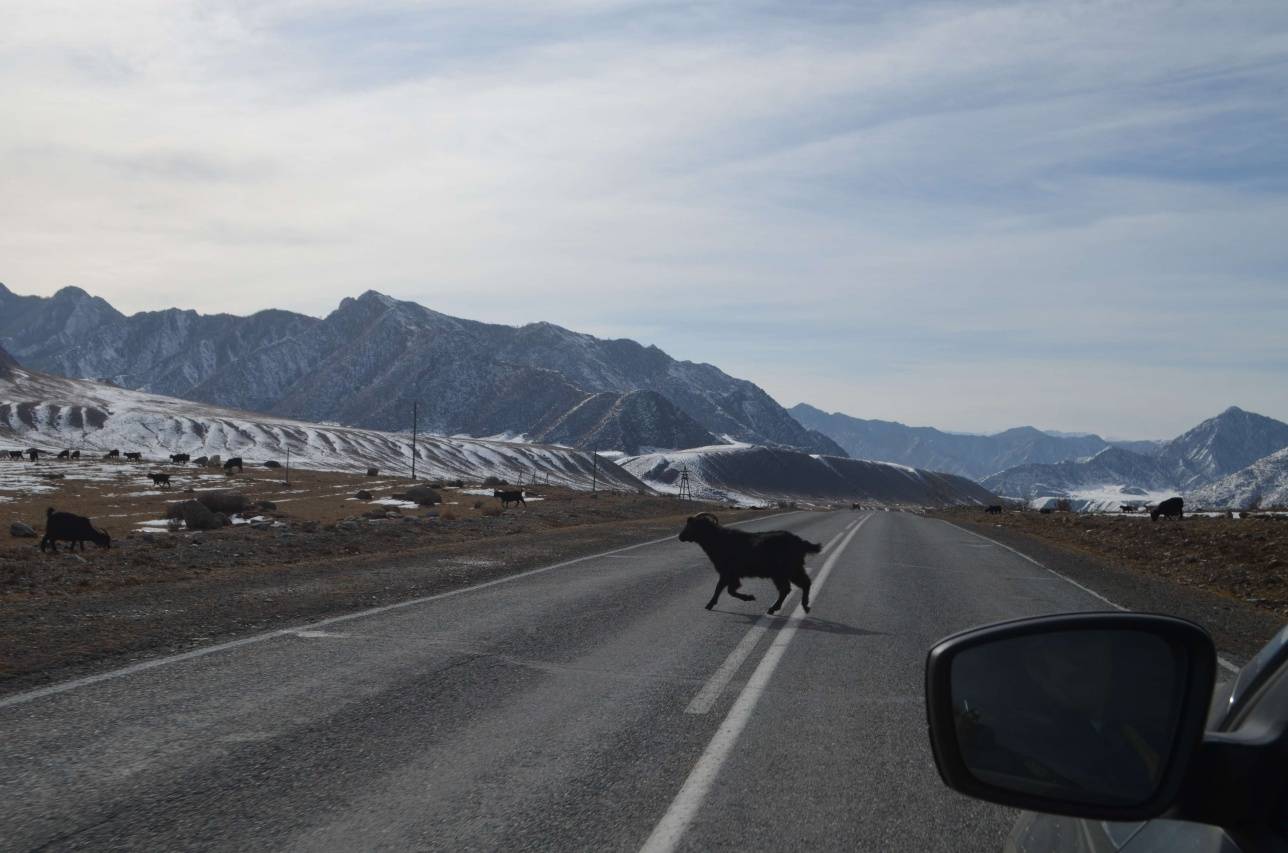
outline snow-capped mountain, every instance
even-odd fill
[[[1279,449],[1288,448],[1288,424],[1232,407],[1163,445],[1154,455],[1144,455],[1121,448],[1110,448],[1087,460],[1058,463],[1054,465],[1025,465],[1011,468],[985,479],[982,484],[1001,495],[1029,500],[1049,496],[1064,496],[1109,488],[1127,488],[1150,492],[1175,491],[1211,506],[1224,506],[1227,499],[1244,506],[1261,490],[1274,495],[1277,466],[1268,462]]]
[[[1119,448],[1109,447],[1087,460],[1069,461],[1050,464],[1028,464],[1014,467],[984,479],[981,485],[1000,495],[1028,500],[1047,496],[1064,497],[1083,490],[1095,489],[1110,485],[1122,485],[1151,492],[1175,488],[1174,479],[1170,471],[1154,459]]]
[[[1217,416],[1207,420],[1168,443],[1159,453],[1160,462],[1173,469],[1177,484],[1183,488],[1191,488],[1209,483],[1236,472],[1288,445],[1288,424],[1232,406]]]
[[[171,454],[242,456],[248,465],[269,460],[289,461],[293,467],[360,472],[374,466],[389,474],[408,474],[413,446],[410,435],[318,424],[210,406],[176,398],[123,389],[108,384],[62,378],[20,368],[0,348],[0,449],[78,450],[95,456],[111,449],[142,452],[147,458],[162,459]],[[601,488],[635,491],[646,487],[639,480],[610,462],[581,451],[536,444],[429,436],[420,436],[416,446],[418,475],[431,479],[500,477],[512,483],[535,479],[587,489],[596,478]]]
[[[929,505],[982,504],[996,502],[996,496],[967,478],[891,464],[809,454],[788,449],[734,444],[646,454],[617,460],[622,467],[659,491],[678,492],[683,471],[687,471],[693,497],[754,503],[759,501],[798,498],[804,500]]]
[[[1191,496],[1193,504],[1206,507],[1242,509],[1282,507],[1288,506],[1288,447],[1267,456],[1236,472],[1195,490]]]
[[[545,323],[511,327],[454,318],[371,291],[342,301],[336,311],[321,319],[283,311],[265,311],[250,316],[206,315],[175,309],[126,316],[78,288],[65,288],[49,298],[15,295],[0,284],[0,343],[31,368],[73,377],[107,378],[125,387],[277,415],[383,429],[409,429],[412,400],[419,401],[423,426],[441,434],[539,434],[561,423],[560,439],[582,448],[619,435],[641,447],[663,447],[674,441],[708,443],[713,435],[843,455],[836,443],[801,426],[760,388],[709,365],[675,360],[659,349],[627,340],[603,340]],[[613,428],[576,413],[586,406],[612,414]],[[635,391],[651,391],[671,405],[654,398],[625,399]],[[586,432],[572,431],[571,424],[586,424]]]
[[[855,418],[841,413],[828,413],[803,403],[790,408],[791,415],[805,427],[820,432],[834,440],[853,458],[881,460],[968,476],[977,481],[1014,466],[1032,463],[1052,463],[1093,456],[1112,445],[1097,435],[1052,434],[1029,426],[1016,428],[992,435],[971,435],[945,432],[931,427],[912,427],[896,422]]]

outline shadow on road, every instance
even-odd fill
[[[868,630],[811,615],[807,615],[795,625],[801,630],[810,630],[849,636],[886,636],[885,632]],[[711,611],[737,617],[751,626],[759,620],[761,614],[753,614],[724,610],[717,607]],[[769,631],[779,631],[790,623],[785,616],[777,615],[770,617]]]

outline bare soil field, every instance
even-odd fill
[[[29,495],[0,487],[3,542],[0,546],[0,693],[233,637],[484,581],[517,571],[677,532],[685,516],[706,507],[659,496],[601,492],[596,495],[552,486],[527,486],[527,505],[505,508],[480,484],[440,488],[442,503],[426,507],[392,497],[415,484],[405,479],[293,470],[287,486],[282,470],[257,470],[230,477],[200,469],[120,464],[89,479],[49,479],[47,491]],[[10,523],[21,520],[43,534],[45,509],[50,506],[88,516],[112,535],[111,548],[41,553],[37,539],[9,536]],[[213,489],[233,489],[261,505],[219,530],[189,531],[165,519],[167,505]],[[174,486],[155,489],[147,472],[170,470]],[[755,512],[721,512],[730,521]],[[371,493],[370,501],[354,497],[359,489]]]
[[[1239,518],[1188,516],[1181,520],[1163,519],[1151,523],[1149,517],[1063,513],[1042,514],[1030,511],[1007,511],[999,515],[987,515],[978,508],[941,511],[936,515],[954,522],[969,522],[987,535],[990,528],[1016,532],[1078,552],[1123,569],[1224,596],[1282,617],[1288,617],[1288,515],[1271,515]]]

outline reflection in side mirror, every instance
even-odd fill
[[[1115,613],[1046,617],[979,629],[945,640],[932,649],[927,663],[927,699],[935,757],[945,782],[966,794],[1027,809],[1120,820],[1144,819],[1162,812],[1175,797],[1185,768],[1201,736],[1215,671],[1215,652],[1210,639],[1198,626],[1168,617]]]

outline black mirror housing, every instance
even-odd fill
[[[1026,810],[1111,821],[1140,821],[1159,816],[1178,800],[1186,772],[1201,742],[1215,678],[1216,652],[1210,636],[1196,624],[1168,616],[1109,612],[1069,614],[1018,620],[970,630],[942,640],[929,651],[926,667],[926,699],[931,745],[941,778],[950,787],[969,796]]]

